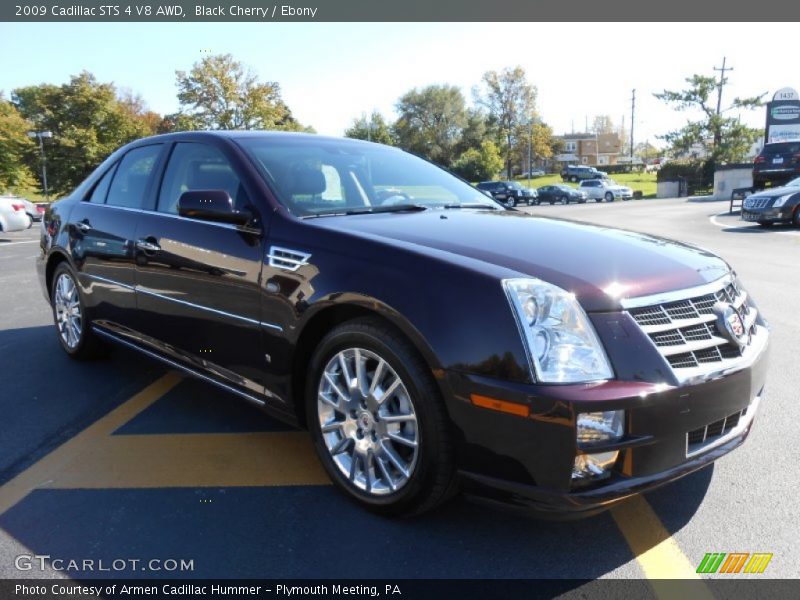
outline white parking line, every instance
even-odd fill
[[[759,226],[753,225],[747,227],[748,222],[739,220],[733,223],[722,223],[717,220],[717,217],[731,215],[726,211],[709,216],[709,221],[714,225],[720,228],[756,228]],[[800,231],[794,230],[796,231],[771,231],[771,233],[782,235],[800,236]]]

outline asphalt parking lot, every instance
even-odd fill
[[[768,392],[747,444],[707,469],[599,516],[577,522],[545,522],[494,511],[458,498],[436,512],[414,520],[392,521],[362,512],[334,490],[318,464],[305,434],[285,427],[229,395],[166,370],[143,357],[118,349],[111,358],[91,363],[74,363],[61,352],[33,269],[39,229],[0,235],[0,412],[0,577],[35,577],[51,572],[17,571],[14,558],[23,552],[67,559],[192,560],[192,571],[143,570],[138,566],[96,576],[299,578],[648,578],[691,577],[707,552],[766,552],[774,555],[764,576],[795,579],[799,574],[797,482],[800,471],[795,443],[800,381],[796,355],[800,324],[793,316],[800,286],[800,231],[783,226],[765,230],[722,213],[727,203],[688,203],[680,199],[524,208],[534,214],[575,219],[667,236],[708,248],[729,260],[773,326]]]

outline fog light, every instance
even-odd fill
[[[579,445],[583,445],[596,443],[611,442],[622,438],[624,434],[624,428],[625,414],[623,410],[617,411],[609,411],[585,413],[578,414],[577,421],[577,441]]]
[[[591,454],[584,454],[578,455],[575,459],[572,475],[572,479],[573,483],[596,481],[610,476],[610,471],[617,459],[619,452],[618,450]]]

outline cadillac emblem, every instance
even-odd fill
[[[717,316],[717,328],[720,334],[741,348],[745,347],[749,342],[749,336],[744,324],[743,318],[733,305],[720,302],[714,306],[714,311]]]

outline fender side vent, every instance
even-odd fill
[[[296,271],[302,266],[306,264],[311,255],[309,254],[281,247],[271,246],[268,256],[269,266],[291,271]]]

